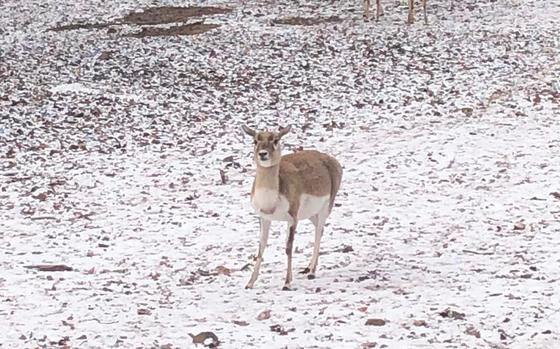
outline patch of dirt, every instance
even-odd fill
[[[229,8],[213,7],[177,7],[168,6],[164,7],[146,8],[141,12],[132,12],[118,21],[125,24],[150,25],[166,24],[170,23],[183,22],[193,17],[199,17],[207,15],[213,15],[230,13],[233,10]]]
[[[100,23],[78,23],[65,25],[49,28],[48,31],[53,31],[57,32],[62,31],[82,29],[99,29],[111,26],[131,24],[140,25],[155,25],[185,22],[191,18],[209,15],[226,14],[232,12],[232,8],[218,7],[183,7],[166,6],[162,7],[147,8],[139,12],[132,12],[125,16],[112,22]],[[177,29],[184,26],[176,26],[172,29],[180,33],[146,35],[141,36],[181,35],[191,35],[201,33],[213,28],[218,25],[202,25],[195,28]],[[202,31],[202,27],[211,27]],[[162,30],[156,30],[156,32],[162,32]],[[182,33],[185,29],[188,33]],[[148,34],[153,31],[147,30]],[[144,33],[144,28],[141,33]],[[135,34],[128,36],[134,36]]]
[[[53,31],[55,32],[66,31],[84,29],[101,29],[112,25],[114,24],[108,23],[74,23],[76,24],[71,24],[54,27],[49,28],[47,31]]]
[[[202,22],[197,22],[195,23],[186,24],[170,27],[171,28],[149,27],[143,27],[141,31],[139,32],[126,35],[124,36],[141,38],[145,37],[162,36],[194,35],[206,32],[212,29],[219,27],[221,25],[215,24],[206,24]]]
[[[287,17],[278,19],[274,19],[272,22],[275,24],[284,25],[290,25],[309,26],[316,25],[324,23],[337,23],[342,21],[341,17],[335,16],[329,17],[319,17],[315,18],[305,17]]]

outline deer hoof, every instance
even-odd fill
[[[309,280],[315,279],[315,275],[313,274],[308,274],[307,277]]]
[[[307,267],[301,271],[299,272],[302,274],[308,274],[310,272],[310,268],[308,267]]]

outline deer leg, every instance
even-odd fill
[[[285,283],[282,289],[285,290],[290,290],[291,283],[293,278],[292,275],[292,259],[293,243],[296,229],[297,225],[297,221],[295,220],[289,224],[289,229],[288,236],[286,244],[287,266],[287,271]]]
[[[317,227],[319,220],[318,220],[319,215],[318,214],[309,218],[315,227],[315,240],[314,251],[315,253],[315,248],[317,240]],[[299,273],[303,274],[308,274],[311,272],[311,268],[312,262],[314,256],[313,254],[310,262],[308,266]]]
[[[384,15],[383,14],[383,10],[381,4],[381,0],[376,0],[376,21],[378,21],[380,16]]]
[[[424,17],[424,21],[427,26],[428,23],[427,14],[427,10],[426,8],[427,4],[427,0],[422,0],[423,6]]]
[[[408,0],[409,7],[408,16],[408,24],[410,24],[414,23],[414,0]]]
[[[260,218],[260,240],[257,254],[256,261],[251,277],[247,285],[246,284],[246,289],[253,288],[254,284],[258,277],[262,261],[262,257],[267,244],[271,222],[267,220]]]
[[[363,16],[365,20],[368,20],[369,18],[369,14],[370,0],[364,0],[363,3]]]
[[[309,265],[306,269],[308,273],[308,279],[314,279],[319,257],[321,239],[323,234],[324,226],[328,213],[328,205],[322,211],[311,219],[315,227],[315,240],[313,254]]]

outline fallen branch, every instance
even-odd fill
[[[53,272],[56,271],[73,271],[73,268],[65,265],[60,264],[56,264],[54,265],[37,265],[25,266],[25,268],[31,269],[35,269],[39,271]]]

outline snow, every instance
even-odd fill
[[[560,348],[560,193],[560,107],[560,44],[557,33],[560,4],[558,0],[428,2],[430,26],[405,24],[406,8],[387,1],[381,21],[363,23],[360,1],[279,3],[162,1],[167,5],[228,5],[234,12],[205,18],[223,26],[196,36],[142,38],[121,37],[137,28],[127,25],[108,30],[45,31],[59,24],[108,21],[153,4],[149,1],[71,1],[7,0],[0,11],[0,325],[0,347],[159,348],[195,348],[189,333],[214,332],[224,348],[531,348]],[[292,291],[281,291],[285,274],[285,224],[275,222],[255,289],[245,290],[258,244],[258,222],[248,199],[253,175],[251,143],[239,130],[242,123],[261,128],[293,124],[284,149],[315,148],[336,156],[345,168],[342,187],[325,229],[316,280],[309,280],[296,272]],[[308,265],[313,245],[313,225],[303,221],[295,237],[294,272]],[[287,16],[339,16],[343,21],[303,27],[274,25],[271,20]],[[74,271],[44,273],[25,266],[62,263]],[[446,308],[465,314],[464,320],[440,316]],[[365,326],[367,319],[386,319],[383,326]],[[270,319],[256,320],[259,313],[270,309]],[[272,332],[272,325],[280,325],[287,333]],[[480,338],[466,332],[471,327],[480,333]],[[104,51],[111,51],[110,59],[99,59]]]
[[[93,93],[97,91],[94,89],[88,88],[79,83],[72,83],[70,84],[63,84],[56,86],[51,89],[52,92],[57,92],[61,93],[68,92],[76,92]]]

